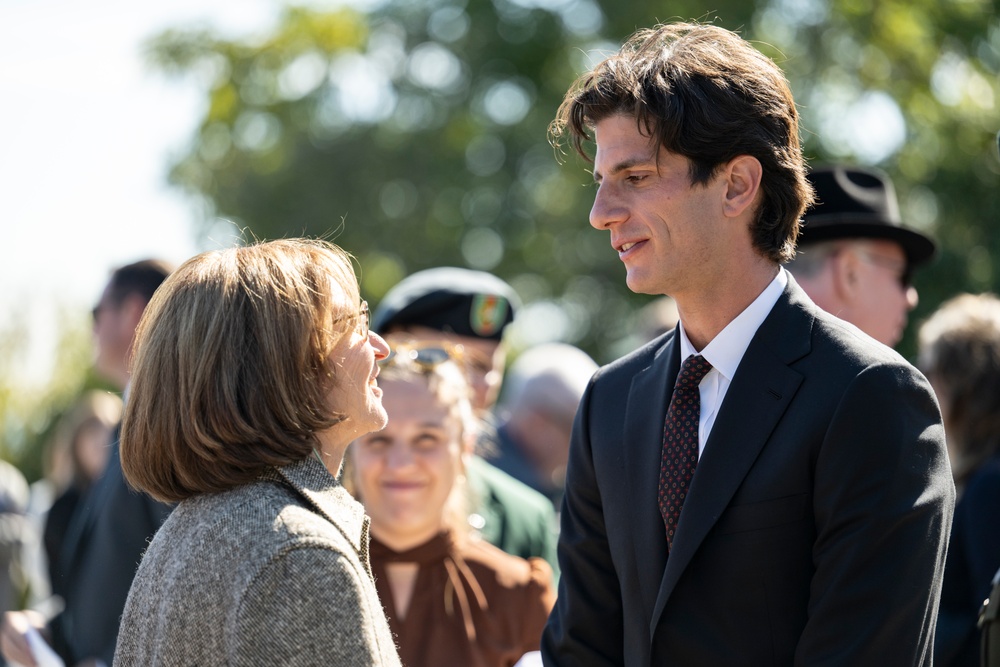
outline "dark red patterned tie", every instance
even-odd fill
[[[712,368],[711,364],[700,355],[692,355],[685,360],[678,375],[670,404],[666,413],[658,491],[658,505],[665,524],[668,547],[672,549],[672,543],[681,511],[698,459],[699,444],[698,431],[700,412],[699,383]]]

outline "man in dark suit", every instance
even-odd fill
[[[816,307],[781,266],[793,254],[800,216],[812,199],[800,150],[795,106],[781,70],[737,35],[714,26],[678,24],[640,32],[571,88],[552,127],[556,139],[566,135],[579,152],[593,133],[596,192],[590,223],[609,233],[633,291],[673,296],[681,318],[678,328],[595,373],[576,417],[561,516],[559,597],[542,639],[542,656],[546,665],[928,665],[954,494],[937,406],[927,381],[897,354]]]
[[[171,508],[129,488],[121,471],[116,430],[106,471],[80,502],[65,536],[62,559],[68,570],[63,611],[48,622],[33,612],[12,612],[5,615],[2,630],[2,652],[9,659],[28,664],[26,632],[30,625],[42,631],[68,665],[111,665],[120,621],[128,592],[142,553]],[[119,268],[113,274],[94,310],[95,370],[118,388],[125,390],[128,380],[128,363],[136,327],[153,293],[171,271],[171,267],[159,260],[144,260]]]

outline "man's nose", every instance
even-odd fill
[[[596,229],[601,230],[609,229],[612,225],[623,220],[626,216],[625,209],[611,192],[609,186],[602,183],[598,188],[590,214],[590,225]]]

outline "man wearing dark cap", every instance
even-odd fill
[[[926,236],[902,225],[893,184],[884,173],[870,168],[838,166],[814,169],[808,176],[816,192],[817,202],[806,211],[797,257],[788,267],[800,285],[819,307],[853,324],[882,343],[892,347],[900,340],[907,322],[907,313],[917,305],[917,293],[911,282],[912,270],[932,259],[936,249],[934,242]]]
[[[398,284],[386,294],[373,316],[372,329],[381,334],[405,333],[408,338],[420,340],[446,340],[463,346],[463,354],[474,394],[473,403],[476,410],[489,410],[495,404],[501,383],[506,355],[501,344],[503,330],[512,321],[519,299],[515,291],[506,282],[488,273],[452,267],[441,267],[415,273]]]
[[[506,357],[502,341],[503,330],[513,319],[520,300],[512,287],[502,280],[488,273],[453,267],[442,267],[418,272],[401,281],[385,295],[372,317],[372,329],[385,337],[391,346],[404,342],[427,345],[461,346],[461,360],[473,391],[473,405],[483,416],[492,410],[499,393]],[[508,553],[522,557],[543,557],[556,569],[555,545],[556,537],[554,509],[547,498],[477,456],[468,463],[467,478],[478,505],[469,520],[485,539]]]

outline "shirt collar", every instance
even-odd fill
[[[777,275],[753,302],[723,329],[700,353],[712,366],[728,380],[732,380],[746,350],[753,337],[787,286],[788,278],[786,271],[781,267]],[[689,356],[699,353],[691,343],[683,329],[683,324],[679,323],[678,328],[680,335],[680,356],[682,363]]]

